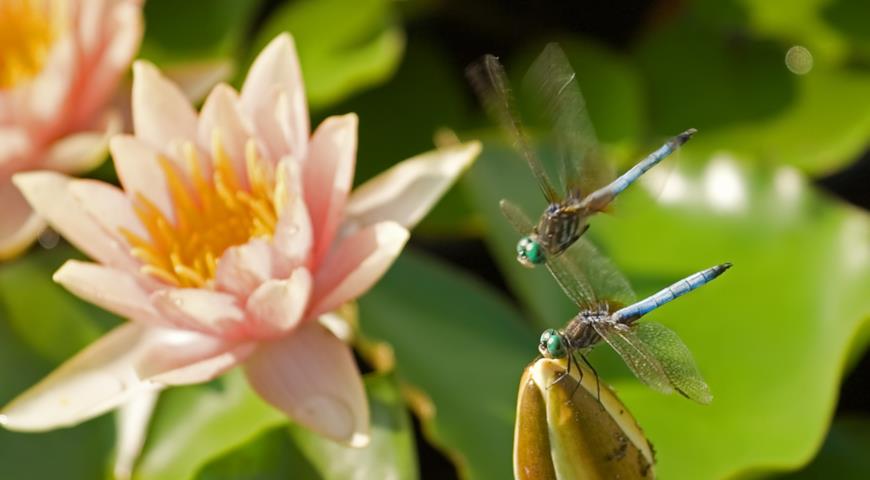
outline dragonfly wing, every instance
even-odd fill
[[[533,227],[533,223],[521,208],[506,199],[502,199],[499,204],[501,210],[504,217],[509,221],[516,231],[522,235],[525,235],[532,231]]]
[[[548,257],[547,262],[551,272],[569,296],[577,296],[576,292],[572,295],[568,290],[582,290],[582,296],[590,305],[596,305],[601,302],[608,302],[612,308],[629,305],[635,301],[636,297],[628,281],[608,258],[604,257],[592,243],[584,237],[580,237],[575,243],[559,256]],[[560,277],[574,277],[575,281],[565,280],[560,280]],[[565,284],[571,285],[566,288]]]
[[[580,89],[576,74],[563,51],[556,43],[549,43],[533,63],[525,77],[523,86],[528,95],[551,128],[557,147],[563,173],[563,184],[566,192],[579,191],[584,196],[611,182],[615,176],[614,167],[601,156],[594,127],[589,117],[585,100]]]
[[[673,331],[660,324],[652,322],[643,322],[633,328],[634,335],[641,340],[658,359],[663,368],[670,382],[678,392],[689,398],[702,404],[709,404],[713,398],[708,386],[702,377],[688,348]]]
[[[525,136],[520,119],[515,106],[511,88],[503,67],[495,56],[486,55],[479,61],[469,66],[466,72],[472,86],[489,114],[499,122],[513,140],[517,148],[526,160],[544,195],[549,203],[560,201],[560,197],[536,154],[531,148]]]
[[[571,247],[560,255],[548,256],[546,260],[546,265],[551,274],[568,297],[581,309],[598,308],[598,298],[590,282],[589,276],[583,267],[585,252],[578,249],[578,244],[586,241],[582,237]]]
[[[618,323],[603,321],[592,323],[597,333],[619,354],[636,377],[653,389],[666,394],[672,393],[674,389],[663,366],[647,345],[635,336],[627,326]]]

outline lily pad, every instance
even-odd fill
[[[257,52],[279,33],[289,31],[294,37],[299,56],[308,99],[312,109],[317,109],[346,97],[356,90],[373,85],[388,78],[397,66],[404,48],[404,35],[392,2],[385,0],[303,0],[287,3],[274,12],[257,34],[252,52]]]
[[[691,350],[715,397],[711,406],[699,406],[677,396],[663,396],[641,385],[609,348],[598,348],[591,357],[605,381],[612,382],[659,451],[657,470],[663,478],[722,478],[745,473],[794,469],[810,460],[824,436],[850,350],[867,347],[854,340],[870,313],[870,216],[815,191],[795,169],[744,164],[728,156],[698,158],[673,173],[657,202],[640,186],[631,187],[616,202],[617,215],[592,218],[590,233],[633,282],[638,294],[651,294],[688,274],[728,260],[735,266],[717,281],[648,315],[677,332]],[[468,180],[480,209],[487,212],[504,195],[534,211],[542,202],[534,198],[536,192],[515,189],[527,172],[508,159],[486,154],[476,164]],[[513,273],[516,262],[508,252],[517,238],[500,227],[491,229],[493,250],[517,296],[539,313],[555,312],[544,289],[558,291],[555,283]],[[697,155],[690,144],[685,154]],[[492,218],[493,225],[507,223]]]
[[[490,289],[472,278],[429,258],[406,251],[372,291],[360,299],[360,328],[366,337],[389,343],[395,361],[396,376],[404,386],[412,408],[420,416],[425,436],[453,460],[463,478],[472,479],[511,478],[511,457],[517,383],[524,365],[534,357],[537,335],[523,325],[522,320],[506,302]]]

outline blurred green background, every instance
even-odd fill
[[[206,60],[231,60],[240,80],[253,56],[279,31],[291,31],[298,47],[314,122],[332,114],[353,111],[360,115],[357,183],[409,156],[432,148],[435,131],[448,126],[462,139],[483,138],[486,150],[476,164],[414,232],[411,244],[382,282],[359,302],[359,355],[373,412],[373,445],[365,450],[343,449],[288,423],[250,392],[241,376],[233,374],[207,385],[174,389],[162,395],[136,475],[140,479],[321,478],[503,479],[511,477],[511,449],[517,382],[543,328],[565,324],[574,312],[545,270],[525,271],[514,261],[515,234],[499,214],[496,202],[505,196],[537,213],[544,205],[527,169],[476,103],[464,77],[464,66],[486,53],[498,54],[516,79],[546,42],[558,40],[571,58],[603,146],[622,170],[677,132],[692,126],[700,130],[669,169],[664,190],[638,185],[619,198],[613,214],[594,218],[590,237],[626,273],[639,295],[648,294],[690,273],[727,260],[736,266],[717,282],[650,315],[675,330],[689,346],[716,399],[706,407],[644,388],[608,348],[597,348],[590,357],[604,381],[614,386],[656,447],[660,479],[775,478],[869,478],[870,465],[870,358],[865,354],[870,336],[870,79],[870,3],[857,0],[713,0],[648,2],[303,0],[289,1],[147,0],[145,39],[139,54],[165,68]],[[54,248],[34,247],[26,256],[0,266],[0,400],[3,404],[120,320],[80,301],[51,282],[51,272],[76,252],[62,243]],[[0,477],[89,479],[109,477],[115,428],[110,415],[71,429],[42,434],[0,433]],[[812,53],[812,70],[800,75],[786,66],[786,53],[797,44]],[[112,179],[109,162],[93,175]]]

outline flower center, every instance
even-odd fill
[[[60,23],[64,17],[61,13],[66,0],[3,0],[0,4],[0,89],[11,88],[33,77],[40,72],[49,53],[52,44],[60,29]]]
[[[131,253],[143,262],[142,272],[167,283],[181,287],[202,287],[214,278],[218,260],[227,248],[246,243],[253,237],[271,237],[274,232],[280,199],[276,198],[280,190],[275,188],[274,174],[270,165],[259,156],[254,141],[249,139],[245,150],[246,176],[241,178],[237,175],[221,142],[216,131],[212,139],[212,175],[204,174],[196,148],[192,143],[186,143],[182,149],[186,168],[182,168],[163,157],[158,158],[168,184],[174,210],[174,222],[169,219],[145,196],[137,193],[133,206],[138,217],[151,237],[146,240],[125,229],[120,230],[132,247]]]

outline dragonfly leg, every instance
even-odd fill
[[[575,363],[579,373],[579,379],[576,384],[570,395],[569,400],[573,398],[576,393],[577,389],[581,386],[583,378],[584,373],[577,362],[576,358],[573,353],[569,357],[569,367],[572,362]]]
[[[584,354],[579,354],[584,362],[592,371],[595,376],[596,380],[596,386],[597,398],[600,403],[600,378],[595,369],[591,364]]]

